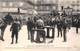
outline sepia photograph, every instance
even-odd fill
[[[44,50],[49,51],[49,49],[53,51],[79,51],[80,49],[80,38],[79,40],[80,36],[80,0],[0,0],[0,51],[29,51],[26,49],[28,49],[35,51],[42,51],[42,49],[46,49]]]

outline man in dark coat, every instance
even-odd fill
[[[59,19],[61,18],[58,18],[57,23],[58,34],[57,38],[58,37],[61,35],[62,38],[62,20]]]
[[[66,42],[67,41],[66,32],[67,34],[66,28],[67,30],[67,23],[65,17],[63,20],[63,26],[62,24],[63,30],[63,42]]]
[[[34,41],[34,33],[32,33],[32,30],[34,26],[33,20],[30,18],[28,18],[27,24],[28,36],[28,40],[32,39],[31,40],[31,42]]]
[[[54,40],[55,32],[55,27],[56,21],[55,23],[55,19],[56,18],[52,19],[52,28],[53,26],[52,33],[52,37]]]
[[[20,26],[20,22],[16,19],[13,23],[10,29],[11,32],[12,30],[12,37],[11,35],[12,40],[11,44],[13,44],[14,40],[14,35],[16,39],[16,43],[18,43],[18,33],[21,28]]]
[[[75,20],[76,32],[78,35],[78,30],[80,22],[79,19],[75,19]]]
[[[10,24],[13,20],[12,16],[11,16],[9,12],[3,19],[4,19],[4,22],[5,20],[7,24]]]

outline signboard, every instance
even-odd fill
[[[0,8],[0,12],[18,12],[18,9],[16,8]]]
[[[4,13],[8,12],[13,13],[18,13],[18,11],[20,11],[19,13],[27,13],[27,10],[24,10],[19,8],[20,9],[18,10],[18,8],[4,8],[0,8],[0,12],[6,12]]]
[[[67,15],[71,15],[73,10],[74,9],[68,7],[64,9],[64,10]]]

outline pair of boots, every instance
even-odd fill
[[[14,39],[12,37],[12,41],[11,44],[13,44],[14,43]],[[16,43],[15,41],[16,45],[18,42],[16,38]]]
[[[4,41],[4,38],[0,37],[0,40]]]

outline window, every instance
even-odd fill
[[[4,3],[3,1],[2,6],[5,7],[6,5],[5,1]]]
[[[10,1],[9,6],[12,7],[13,5],[12,1],[11,3]]]
[[[23,2],[19,2],[19,5],[20,7],[23,6],[24,3]]]

